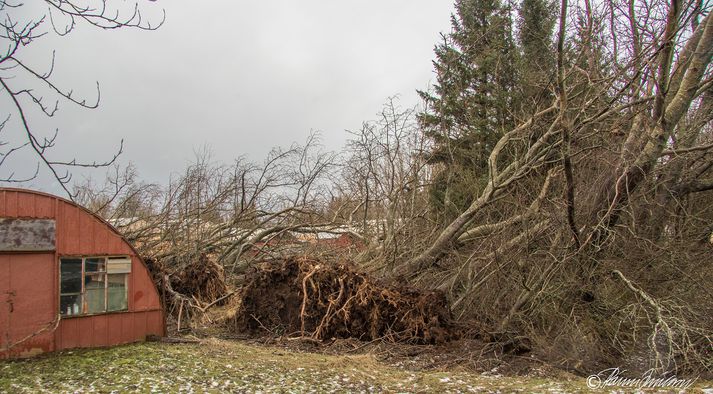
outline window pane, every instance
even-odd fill
[[[108,277],[108,311],[115,311],[128,309],[126,282],[126,274],[110,274]]]
[[[95,288],[93,289],[87,289],[85,293],[85,299],[86,313],[90,314],[97,313],[105,312],[105,289],[103,288],[99,289]]]
[[[85,258],[85,272],[106,272],[106,258]]]
[[[75,295],[62,295],[60,298],[60,313],[63,315],[68,316],[80,314],[81,310],[80,308],[81,300],[81,294],[77,294]]]
[[[85,290],[103,288],[105,287],[105,283],[106,274],[100,273],[102,274],[92,273],[85,273]]]
[[[82,259],[60,259],[61,275],[61,293],[81,293],[81,279]]]
[[[106,274],[97,274],[85,273],[85,301],[86,309],[85,313],[99,313],[105,311],[105,286]]]

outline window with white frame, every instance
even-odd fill
[[[104,256],[94,256],[90,257],[60,257],[60,313],[64,316],[87,315],[128,310],[128,295],[127,290],[128,276],[131,271],[131,259],[127,256],[112,257]]]

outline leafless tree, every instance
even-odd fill
[[[31,44],[47,35],[67,36],[81,24],[107,30],[122,28],[157,29],[163,22],[163,17],[144,19],[138,2],[130,5],[103,0],[49,0],[31,3],[2,0],[0,4],[0,40],[2,47],[0,54],[0,91],[8,102],[1,126],[19,130],[20,140],[2,142],[3,150],[0,154],[0,165],[7,167],[9,157],[21,149],[29,147],[37,159],[37,167],[31,172],[20,174],[11,173],[2,177],[4,181],[20,181],[32,179],[38,175],[41,169],[48,170],[70,197],[71,168],[89,168],[106,167],[113,164],[123,150],[123,141],[118,150],[112,157],[104,161],[82,162],[73,158],[67,159],[54,158],[49,152],[57,143],[58,129],[49,132],[36,125],[35,119],[40,116],[53,117],[60,108],[60,103],[68,103],[89,109],[97,108],[100,101],[100,92],[98,82],[96,97],[90,101],[76,96],[72,90],[53,78],[55,53],[49,54],[50,64],[46,69],[24,60],[24,53]]]
[[[426,165],[427,141],[416,125],[414,109],[400,109],[397,97],[391,97],[385,104],[377,120],[364,123],[359,131],[352,132],[346,148],[346,158],[343,164],[342,180],[336,183],[337,192],[343,198],[335,201],[345,210],[340,214],[344,220],[359,229],[360,234],[370,240],[373,247],[368,258],[372,266],[393,269],[398,262],[410,259],[417,250],[412,243],[426,236],[436,227],[428,213],[427,188],[430,181],[430,167]]]
[[[281,237],[297,233],[310,233],[334,230],[338,225],[334,217],[325,216],[332,170],[337,167],[334,153],[323,152],[316,135],[311,135],[304,145],[295,144],[287,149],[274,148],[260,165],[240,158],[231,165],[216,163],[207,149],[196,152],[195,160],[182,173],[177,175],[164,186],[139,183],[133,168],[122,170],[112,169],[104,186],[87,182],[77,189],[84,205],[94,209],[115,225],[140,251],[144,256],[167,261],[172,260],[191,261],[203,254],[210,254],[233,273],[240,273],[256,258],[266,258],[272,253],[279,253],[279,248],[271,245],[286,246],[290,244],[277,242]]]

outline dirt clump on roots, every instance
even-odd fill
[[[351,264],[343,262],[333,263],[302,257],[294,257],[262,264],[247,275],[245,285],[240,294],[241,306],[234,318],[232,328],[238,332],[309,337],[320,340],[335,338],[356,338],[363,341],[382,340],[423,344],[433,344],[446,342],[458,337],[452,320],[447,300],[443,292],[435,291],[426,291],[404,286],[386,285],[356,270]]]
[[[227,294],[229,290],[226,284],[225,276],[223,268],[213,259],[202,253],[199,257],[190,261],[178,272],[170,277],[172,289],[179,293],[196,299],[201,302],[210,303],[223,297]],[[218,304],[224,303],[225,299],[218,302]]]

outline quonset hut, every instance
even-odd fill
[[[144,263],[133,248],[111,225],[82,207],[60,197],[29,190],[0,188],[0,358],[26,357],[45,352],[81,347],[103,347],[145,340],[148,335],[165,335],[165,322],[158,291]]]

